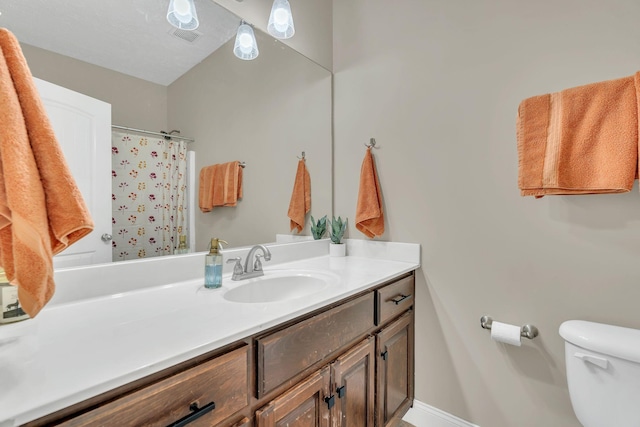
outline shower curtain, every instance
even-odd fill
[[[112,218],[113,236],[112,244],[114,261],[128,260],[173,254],[179,242],[179,235],[188,235],[187,224],[187,208],[186,143],[182,141],[166,140],[162,138],[141,136],[121,131],[112,131],[112,198],[113,214]]]

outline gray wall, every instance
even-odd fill
[[[210,237],[219,237],[228,241],[232,247],[274,241],[276,233],[290,234],[289,220],[287,214],[298,162],[297,158],[304,150],[311,181],[311,214],[318,218],[331,212],[331,73],[281,43],[268,40],[264,33],[256,32],[260,55],[253,61],[241,61],[232,54],[233,39],[224,46],[169,86],[169,123],[171,128],[177,128],[197,140],[188,147],[196,152],[196,172],[207,165],[237,160],[246,162],[243,178],[244,197],[236,207],[219,207],[208,213],[196,212],[196,250],[206,250]],[[302,234],[310,235],[308,219]]]
[[[167,130],[167,91],[166,87],[68,57],[25,44],[20,44],[33,76],[101,100],[112,105],[112,124],[156,131]]]
[[[417,275],[416,392],[417,399],[485,427],[579,426],[570,405],[565,376],[563,342],[556,331],[565,319],[583,319],[640,328],[638,305],[640,298],[640,197],[637,186],[629,194],[563,197],[521,198],[518,191],[515,120],[518,103],[524,98],[583,84],[630,75],[639,69],[640,3],[634,0],[565,0],[515,1],[351,0],[334,2],[335,213],[354,219],[360,166],[368,139],[375,136],[381,148],[375,152],[387,216],[385,239],[422,244],[422,267]],[[540,328],[541,337],[518,348],[491,342],[489,332],[480,328],[479,318],[487,313],[497,320],[516,324],[533,323]],[[350,223],[349,237],[365,238]]]

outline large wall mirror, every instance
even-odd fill
[[[238,59],[233,53],[235,30],[242,19],[210,0],[195,0],[201,26],[192,34],[183,34],[180,41],[165,18],[169,0],[119,0],[111,2],[85,2],[81,5],[67,0],[9,0],[2,5],[0,25],[12,31],[20,41],[26,58],[34,76],[112,104],[112,124],[154,131],[179,129],[182,135],[195,139],[187,147],[195,153],[195,193],[197,198],[198,172],[207,165],[237,160],[246,163],[243,173],[243,197],[236,206],[215,208],[209,213],[201,213],[196,200],[193,227],[196,239],[191,251],[204,251],[211,237],[220,237],[235,247],[275,241],[276,234],[291,234],[287,213],[299,157],[304,153],[311,179],[312,215],[319,217],[332,212],[331,117],[332,104],[331,72],[260,30],[254,29],[260,53],[257,59],[249,61]],[[123,68],[122,64],[134,66],[132,55],[145,57],[149,68],[168,67],[176,62],[184,66],[177,74],[150,73],[149,80]],[[103,61],[113,52],[126,52],[128,56],[108,64]],[[124,40],[118,33],[136,27],[136,35]],[[118,10],[119,24],[104,8]],[[96,46],[85,46],[93,37],[101,37]],[[225,28],[215,36],[210,35],[217,24]],[[189,50],[197,51],[200,56],[193,59]],[[99,23],[106,22],[111,30],[107,31]],[[308,220],[303,234],[309,235]],[[158,41],[165,50],[157,51]],[[304,32],[304,28],[297,27],[296,32]]]

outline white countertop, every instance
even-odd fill
[[[324,255],[278,263],[264,263],[265,276],[290,269],[314,271],[335,277],[335,282],[320,291],[302,298],[281,302],[250,304],[230,302],[224,299],[224,293],[230,289],[242,285],[244,281],[232,282],[229,273],[225,273],[222,289],[206,290],[202,285],[201,271],[186,280],[163,283],[160,277],[166,276],[146,262],[138,266],[109,267],[112,289],[127,281],[116,276],[132,268],[144,272],[145,276],[156,274],[159,286],[126,284],[130,289],[80,298],[70,297],[72,288],[91,287],[91,283],[75,283],[90,273],[103,277],[99,269],[85,268],[59,275],[62,282],[73,282],[58,300],[54,300],[34,319],[0,326],[0,427],[17,426],[99,394],[249,336],[364,290],[419,267],[419,245],[378,242],[353,241],[348,247],[349,257],[335,258]],[[270,246],[275,256],[286,250],[287,254],[322,253],[325,243],[313,242]],[[200,260],[200,253],[189,256],[172,257],[173,267],[191,265]],[[227,251],[227,257],[235,256],[234,251]],[[311,252],[299,248],[312,248]],[[288,255],[281,258],[296,258]]]

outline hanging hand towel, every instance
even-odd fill
[[[637,101],[638,73],[634,76],[591,84],[526,99],[518,106],[517,133],[519,164],[519,186],[522,196],[567,195],[577,194],[620,193],[630,191],[635,178],[638,161],[638,105]]]
[[[384,216],[383,211],[381,190],[373,157],[370,146],[366,152],[362,165],[361,170],[359,190],[356,211],[356,228],[370,238],[384,234]]]
[[[37,314],[53,295],[55,287],[53,279],[53,255],[60,252],[93,230],[93,222],[79,190],[69,170],[50,123],[17,40],[9,31],[0,28],[0,130],[0,225],[0,264],[5,270],[9,281],[18,287],[18,297],[26,313],[33,317]]]
[[[299,160],[292,195],[288,212],[288,216],[290,219],[290,225],[292,232],[295,228],[299,234],[303,229],[305,222],[305,216],[310,210],[311,202],[310,177],[304,160]]]
[[[199,206],[202,212],[209,212],[215,207],[222,207],[224,206],[233,207],[237,206],[237,200],[243,197],[243,189],[242,185],[243,173],[238,160],[230,162],[203,167],[200,172],[199,183]]]

